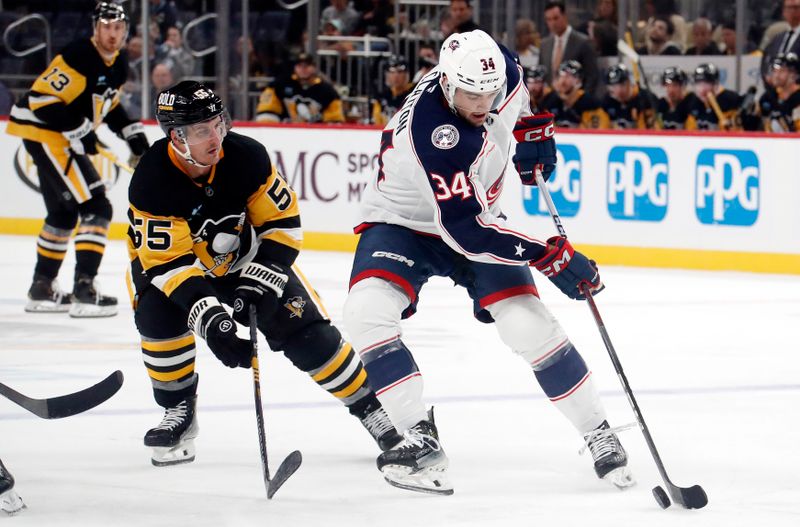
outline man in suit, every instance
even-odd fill
[[[764,49],[761,65],[762,78],[766,79],[766,76],[770,69],[772,62],[778,55],[790,53],[800,54],[800,0],[783,0],[783,17],[789,25],[791,29],[780,33],[774,37]]]
[[[542,40],[540,58],[540,62],[547,67],[548,75],[548,82],[552,82],[552,75],[559,70],[560,64],[572,60],[576,60],[582,65],[584,78],[583,87],[588,93],[595,94],[597,90],[599,77],[597,63],[597,56],[590,40],[586,35],[573,29],[569,24],[564,2],[560,0],[549,0],[545,6],[545,21],[551,34]],[[799,2],[800,0],[786,0]]]

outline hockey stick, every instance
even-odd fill
[[[251,305],[249,312],[250,334],[252,349],[251,365],[253,370],[254,394],[262,469],[268,500],[272,498],[279,489],[294,473],[300,466],[302,462],[302,456],[299,450],[293,451],[280,465],[274,475],[270,478],[266,445],[266,439],[261,395],[257,345],[257,314],[255,305]]]
[[[38,399],[25,396],[0,382],[0,394],[37,416],[44,419],[57,419],[71,416],[91,409],[112,397],[122,387],[124,377],[121,371],[117,370],[99,383],[78,392],[52,398]]]
[[[726,119],[717,100],[716,96],[713,91],[709,91],[707,95],[708,102],[717,118],[720,130],[724,131],[728,131],[730,128],[730,123],[728,119]]]
[[[651,454],[672,500],[687,509],[698,509],[704,507],[708,502],[707,494],[699,484],[686,488],[677,486],[670,480],[633,393],[590,290],[588,284],[582,284],[579,289],[584,294],[604,343],[625,393],[632,408]],[[566,233],[540,170],[536,169],[535,176],[537,185],[546,203],[557,230],[562,237],[566,238]],[[664,509],[670,506],[670,500],[667,494],[661,486],[657,486],[651,490],[659,505]]]
[[[119,168],[131,174],[134,172],[134,168],[128,164],[120,160],[118,156],[111,151],[98,145],[97,148],[98,154],[105,158],[110,162]]]
[[[658,121],[657,100],[650,88],[648,78],[641,61],[641,57],[634,49],[632,45],[632,37],[630,32],[626,32],[626,38],[629,42],[619,39],[617,43],[618,51],[631,60],[639,74],[634,76],[636,83],[646,91],[648,95],[648,100],[651,107],[653,118],[649,120],[645,113],[645,118],[648,128],[653,129]]]

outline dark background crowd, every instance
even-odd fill
[[[719,0],[630,0],[623,5],[637,17],[621,17],[617,0],[584,0],[539,2],[456,0],[406,3],[401,0],[250,0],[247,16],[243,17],[241,0],[230,1],[226,44],[219,50],[215,14],[220,6],[212,0],[148,0],[149,24],[142,25],[142,0],[121,1],[132,16],[127,48],[131,68],[121,101],[131,115],[152,117],[153,94],[187,77],[201,80],[228,94],[228,104],[236,119],[272,122],[386,123],[416,81],[436,64],[439,45],[449,34],[482,28],[515,50],[525,71],[534,109],[552,111],[561,125],[586,128],[664,128],[795,131],[794,92],[797,88],[797,54],[800,50],[800,0],[761,1],[747,0],[742,55],[760,55],[762,73],[756,96],[744,85],[738,93],[722,88],[715,60],[736,53],[735,2]],[[91,37],[93,0],[0,0],[0,32],[5,33],[0,48],[0,114],[7,114],[16,97],[25,92],[55,54],[72,39]],[[622,34],[640,56],[701,56],[702,64],[694,69],[658,72],[648,87],[634,63],[617,69],[618,40]],[[219,53],[228,60],[229,72],[227,86],[218,86]],[[45,47],[26,54],[49,35],[51,57]],[[26,14],[42,15],[15,26]]]

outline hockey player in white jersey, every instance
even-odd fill
[[[534,266],[572,299],[584,299],[579,286],[587,283],[595,293],[603,288],[596,265],[559,236],[540,241],[505,219],[498,204],[511,150],[515,149],[513,162],[524,183],[533,184],[536,168],[548,178],[556,163],[552,114],[530,115],[529,98],[519,67],[511,52],[495,43],[488,34],[478,30],[449,36],[442,45],[439,66],[423,78],[382,132],[377,174],[365,193],[356,230],[361,235],[354,261],[344,316],[354,347],[359,351],[379,399],[404,441],[379,456],[376,463],[389,484],[406,489],[437,494],[453,494],[446,473],[448,462],[431,415],[427,415],[422,396],[423,380],[412,355],[401,339],[401,319],[413,315],[421,287],[432,276],[446,276],[469,291],[478,321],[495,324],[502,341],[529,364],[544,392],[581,434],[593,456],[596,474],[622,488],[634,484],[627,463],[627,455],[609,424],[588,367],[551,313],[540,300],[529,267]]]

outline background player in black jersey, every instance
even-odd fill
[[[689,110],[695,97],[693,93],[687,91],[686,87],[688,78],[685,72],[677,67],[668,67],[663,72],[661,78],[662,85],[665,90],[665,96],[659,99],[657,107],[658,118],[657,122],[662,129],[675,130],[682,130],[687,128],[687,121],[689,117]]]
[[[696,96],[690,106],[690,114],[687,124],[687,129],[736,131],[742,129],[740,114],[740,108],[743,97],[734,91],[726,89],[720,85],[720,77],[719,70],[713,63],[704,63],[697,66],[692,75],[695,86],[694,92]]]
[[[398,110],[401,106],[407,95],[410,94],[414,86],[410,81],[410,74],[406,60],[399,56],[393,56],[386,62],[385,69],[385,83],[386,89],[379,94],[378,97],[372,100],[372,120],[373,124],[384,126]]]
[[[765,130],[778,133],[793,132],[800,130],[800,84],[798,84],[798,76],[800,72],[800,60],[795,52],[777,55],[771,64],[771,71],[770,75],[771,83],[775,90],[772,96],[774,102],[769,109],[763,107],[767,105],[762,103],[762,116]],[[765,93],[766,98],[771,96]]]
[[[569,60],[560,65],[553,85],[560,99],[559,105],[550,109],[555,117],[555,124],[562,127],[592,129],[606,129],[610,127],[608,115],[602,108],[599,101],[592,95],[584,90],[582,86],[583,80],[583,68],[577,60]]]
[[[608,92],[602,102],[603,109],[608,115],[612,129],[649,129],[654,127],[655,114],[652,102],[654,96],[649,92],[632,83],[630,72],[624,64],[617,64],[609,68],[605,76],[605,80]]]
[[[37,262],[26,308],[30,312],[68,312],[75,317],[111,316],[117,313],[117,299],[97,293],[94,282],[104,251],[112,210],[104,184],[88,156],[97,153],[96,129],[103,121],[116,133],[127,141],[133,155],[140,157],[149,146],[141,123],[131,120],[119,102],[119,91],[128,73],[127,57],[121,49],[125,43],[129,20],[122,6],[109,2],[100,2],[93,13],[94,35],[90,38],[71,43],[55,58],[11,111],[8,133],[22,137],[24,146],[36,165],[47,215],[37,241]],[[70,236],[81,218],[75,239],[76,263],[72,295],[61,292],[54,283],[67,250]]]
[[[258,306],[258,327],[273,350],[281,350],[293,364],[347,406],[385,450],[401,440],[367,381],[367,374],[359,357],[328,319],[320,299],[294,264],[303,240],[297,199],[293,191],[272,164],[264,146],[254,140],[229,131],[230,121],[219,97],[208,88],[194,81],[184,81],[158,94],[156,117],[167,137],[155,142],[136,168],[129,190],[129,246],[135,321],[140,334],[144,362],[152,382],[155,399],[165,410],[163,421],[145,434],[144,444],[154,448],[152,463],[159,466],[193,461],[198,424],[195,414],[198,378],[195,370],[195,334],[204,339],[216,357],[228,367],[250,368],[251,342],[237,337],[235,320],[247,326],[249,305]],[[234,307],[232,319],[222,304]]]
[[[558,108],[560,104],[560,100],[558,95],[546,81],[547,73],[546,66],[540,64],[529,69],[524,69],[526,86],[530,95],[530,106],[533,113],[549,112],[553,113],[554,109]]]

